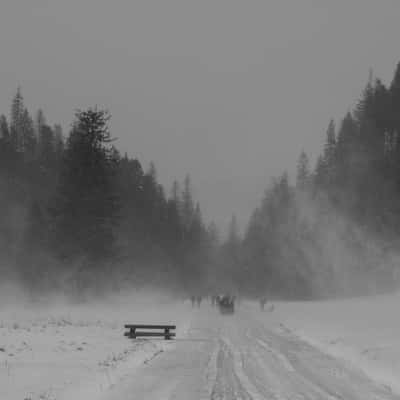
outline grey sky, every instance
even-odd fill
[[[400,1],[396,0],[156,0],[1,0],[0,13],[0,111],[8,113],[10,100],[19,83],[22,87],[24,96],[31,112],[41,106],[50,121],[69,126],[75,109],[97,104],[108,108],[113,115],[111,127],[120,149],[138,157],[145,165],[151,160],[155,160],[161,182],[168,188],[175,177],[181,181],[187,171],[192,177],[196,195],[206,216],[225,226],[232,213],[236,213],[242,226],[259,200],[270,178],[286,169],[293,172],[298,154],[304,148],[315,159],[330,118],[339,119],[355,102],[366,82],[369,67],[388,84],[399,59]]]

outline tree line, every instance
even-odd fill
[[[328,123],[324,145],[313,167],[305,151],[298,157],[295,183],[291,185],[287,172],[271,181],[259,205],[253,212],[243,236],[239,236],[236,218],[232,219],[226,239],[220,242],[215,224],[205,225],[199,204],[194,201],[189,175],[182,184],[175,181],[168,195],[160,183],[153,162],[145,171],[138,160],[119,153],[109,129],[110,115],[106,111],[93,108],[77,111],[71,128],[65,138],[60,125],[49,126],[41,109],[32,119],[19,89],[13,99],[9,118],[0,115],[0,274],[6,279],[19,278],[33,295],[48,290],[62,290],[79,294],[91,291],[117,290],[124,287],[153,285],[184,293],[228,291],[244,296],[268,296],[301,299],[380,292],[396,288],[399,282],[400,205],[400,63],[389,86],[371,75],[357,105],[336,125],[333,120]]]
[[[26,107],[19,88],[12,102],[9,118],[2,114],[0,121],[0,231],[1,275],[3,279],[18,279],[33,295],[50,290],[76,294],[120,289],[124,287],[149,285],[183,291],[192,291],[205,285],[204,268],[210,263],[209,254],[215,239],[215,226],[206,227],[201,214],[200,205],[193,200],[191,179],[187,175],[182,185],[175,181],[168,196],[158,180],[155,166],[152,162],[146,171],[138,160],[119,153],[109,129],[110,116],[107,111],[95,108],[77,111],[70,131],[65,138],[60,125],[49,126],[41,109],[33,118]]]
[[[226,256],[236,278],[236,286],[244,285],[243,291],[249,294],[268,293],[272,296],[281,296],[295,298],[323,297],[377,292],[398,288],[400,228],[400,63],[388,88],[370,73],[367,85],[354,109],[346,114],[337,127],[333,120],[329,123],[323,148],[314,167],[310,166],[309,158],[304,151],[299,155],[295,185],[290,184],[287,173],[273,180],[266,190],[260,205],[254,211],[242,240],[228,240],[235,250],[230,249]]]

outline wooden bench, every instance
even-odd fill
[[[160,325],[132,324],[127,324],[124,328],[129,329],[129,332],[125,332],[124,335],[134,339],[138,337],[163,337],[168,340],[175,336],[175,333],[170,331],[176,329],[176,325]],[[141,331],[143,330],[138,331],[138,329],[159,330],[157,331]],[[158,331],[163,329],[163,332]]]

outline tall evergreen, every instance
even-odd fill
[[[20,152],[23,151],[23,117],[25,109],[24,102],[20,87],[18,87],[17,91],[12,101],[10,117],[10,132],[13,145],[16,150]]]
[[[0,136],[3,141],[8,142],[10,139],[10,135],[8,123],[7,119],[5,115],[1,115],[0,118]]]
[[[326,175],[325,178],[325,182],[328,187],[332,187],[334,183],[336,176],[336,137],[335,124],[333,120],[331,120],[328,127],[326,134],[326,141],[324,145],[324,152],[323,156],[325,165],[325,171]]]
[[[296,183],[296,187],[301,190],[305,190],[309,187],[310,181],[310,171],[309,160],[307,154],[303,151],[302,151],[299,157],[297,164]]]
[[[116,250],[116,245],[114,229],[118,221],[119,204],[114,181],[118,160],[114,159],[110,144],[112,140],[108,127],[109,113],[95,108],[76,112],[75,122],[67,142],[62,170],[53,213],[55,245],[59,256],[63,258],[79,257],[83,259],[86,267],[91,269],[93,273],[101,272],[102,263],[111,262]]]
[[[72,129],[65,142],[60,124],[49,127],[42,110],[38,111],[33,121],[24,103],[20,87],[12,101],[10,120],[0,116],[0,189],[3,194],[0,199],[0,247],[3,263],[9,267],[9,273],[16,273],[33,292],[61,285],[67,289],[76,288],[79,292],[86,287],[104,287],[104,281],[112,286],[153,284],[178,289],[185,287],[192,291],[205,286],[204,271],[213,271],[211,264],[216,262],[216,246],[205,227],[200,208],[193,198],[189,177],[182,193],[178,184],[174,183],[171,195],[167,198],[158,180],[154,163],[145,173],[138,159],[131,159],[126,153],[122,158],[114,145],[108,128],[109,114],[96,108],[77,112]]]
[[[36,146],[37,141],[36,140],[33,120],[29,113],[27,109],[25,108],[22,115],[20,130],[21,128],[21,150],[24,154],[27,161],[32,160],[34,157]]]
[[[191,180],[189,175],[186,175],[184,182],[184,188],[182,194],[181,204],[182,204],[181,210],[183,223],[186,231],[189,231],[193,219],[194,213],[194,208],[192,192]]]

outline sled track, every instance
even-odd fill
[[[126,381],[123,388],[117,386],[101,400],[182,400],[400,400],[400,396],[392,393],[390,389],[372,381],[360,371],[349,364],[323,353],[287,331],[280,330],[277,324],[273,325],[268,319],[262,320],[260,315],[242,310],[229,317],[222,317],[211,309],[196,312],[186,338],[180,341],[179,337],[170,348],[133,373]]]
[[[229,400],[233,399],[244,400],[260,400],[264,399],[255,387],[250,381],[246,374],[244,364],[244,360],[241,353],[235,350],[227,337],[219,339],[219,349],[216,362],[217,364],[217,371],[216,380],[211,393],[210,400]]]

